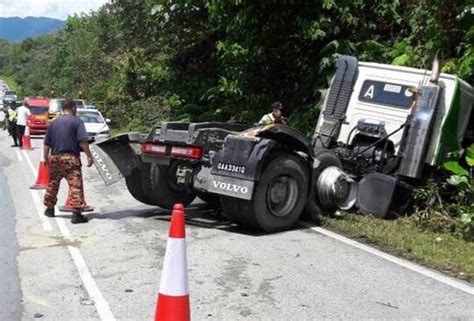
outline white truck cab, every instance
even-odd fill
[[[367,62],[358,62],[356,58],[348,56],[339,56],[337,63],[337,69],[317,123],[313,139],[315,153],[322,149],[330,150],[340,159],[344,171],[359,182],[359,187],[357,203],[362,212],[381,216],[385,216],[389,210],[388,205],[381,208],[373,204],[380,202],[381,194],[390,195],[385,203],[390,203],[397,187],[400,183],[426,180],[426,170],[443,164],[446,160],[449,152],[457,151],[472,139],[472,110],[474,98],[474,88],[454,75],[439,73],[439,63],[435,61],[433,71]],[[466,132],[471,133],[471,137],[467,137]]]

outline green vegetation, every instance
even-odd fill
[[[445,163],[444,167],[450,173],[442,183],[429,182],[426,187],[420,188],[415,192],[416,210],[414,214],[391,221],[345,213],[341,216],[331,218],[327,217],[323,218],[323,224],[330,229],[345,233],[350,237],[361,238],[380,247],[389,252],[421,263],[448,273],[454,276],[474,281],[474,216],[474,194],[473,177],[474,157],[474,145],[471,145],[463,154],[459,152],[452,155],[454,160]]]
[[[344,214],[340,217],[331,218],[323,217],[323,225],[327,228],[345,234],[350,237],[359,239],[380,248],[385,251],[442,271],[456,277],[462,278],[467,280],[474,281],[474,243],[456,237],[446,232],[435,232],[428,230],[421,232],[416,223],[409,217],[391,221],[383,220],[371,217],[362,216],[351,214]]]
[[[107,113],[120,127],[143,129],[163,118],[161,114],[177,119],[199,121],[234,119],[253,123],[267,110],[271,101],[280,100],[287,106],[286,113],[295,127],[310,135],[318,115],[318,103],[331,75],[335,53],[356,55],[362,60],[430,68],[431,61],[438,50],[445,64],[444,70],[458,74],[470,83],[474,80],[474,27],[472,23],[471,1],[466,0],[418,2],[393,0],[373,1],[352,0],[294,1],[207,0],[191,1],[144,0],[140,1],[116,0],[97,11],[86,15],[70,17],[63,28],[55,34],[26,40],[19,44],[0,42],[0,74],[10,76],[16,81],[21,95],[82,96],[90,101],[107,106]],[[140,117],[142,101],[150,112]]]
[[[401,1],[397,0],[333,0],[311,1],[275,0],[263,1],[241,0],[180,0],[175,1],[153,0],[115,0],[96,12],[85,15],[70,17],[63,28],[55,34],[26,40],[19,44],[0,41],[0,74],[16,82],[19,95],[80,96],[103,107],[107,116],[122,130],[145,130],[162,120],[223,121],[232,119],[245,122],[255,122],[267,111],[272,101],[279,100],[286,106],[285,113],[290,119],[291,125],[310,135],[318,117],[318,105],[331,77],[335,53],[355,55],[361,60],[425,68],[429,68],[437,51],[444,64],[443,71],[456,74],[470,83],[474,83],[474,33],[472,0]],[[452,163],[446,166],[453,176],[440,186],[430,185],[417,193],[418,214],[391,222],[349,215],[342,219],[325,219],[328,226],[357,237],[363,237],[395,252],[450,271],[462,271],[472,279],[473,273],[473,245],[464,241],[471,238],[473,229],[472,172],[462,172]],[[438,197],[453,192],[453,198]]]
[[[473,175],[474,157],[474,144],[464,151],[457,152],[452,155],[453,160],[446,162],[443,166],[448,175],[446,176],[445,181],[430,181],[426,186],[415,191],[414,197],[417,202],[416,207],[416,213],[410,218],[419,229],[437,232],[451,233],[453,235],[470,241],[474,240],[474,179]]]

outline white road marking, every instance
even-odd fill
[[[42,212],[43,206],[41,200],[41,199],[43,195],[37,190],[33,190],[29,189],[35,206],[37,210],[37,214],[41,222],[42,226],[45,231],[50,232],[53,230],[51,225],[48,219],[43,214],[43,210]],[[25,158],[31,169],[32,169],[33,173],[35,173],[35,171],[33,165],[31,161],[28,157],[24,150],[23,151],[25,154]],[[19,161],[23,161],[23,157],[22,159],[21,154],[17,149],[17,154]]]
[[[50,232],[53,230],[49,220],[48,219],[44,214],[44,207],[41,201],[41,200],[44,196],[42,195],[44,194],[37,190],[31,190],[30,188],[30,192],[32,196],[36,209],[36,211],[38,215],[44,230],[48,232]]]
[[[97,285],[87,266],[83,257],[80,251],[77,247],[72,246],[68,246],[68,249],[81,278],[90,297],[95,303],[96,308],[99,315],[102,320],[115,320],[115,319],[111,312],[110,307],[108,303],[104,298]],[[59,229],[64,238],[70,241],[73,241],[73,238],[64,220],[57,217],[55,219]],[[56,205],[55,210],[59,211]]]
[[[18,158],[20,162],[23,162],[23,159],[21,155],[20,150],[16,149],[16,153]]]
[[[388,261],[418,273],[442,283],[472,295],[474,295],[474,287],[473,287],[466,283],[447,276],[401,258],[396,257],[371,247],[340,235],[320,227],[315,227],[306,223],[300,223],[304,226],[309,228],[314,231],[349,245],[364,251],[382,258]]]
[[[32,163],[32,162],[29,157],[25,150],[22,150],[22,151],[27,162],[29,166],[32,171],[35,178],[36,178],[36,170]]]
[[[74,246],[69,246],[67,247],[79,274],[90,297],[95,302],[95,306],[101,320],[114,321],[115,319],[111,311],[108,303],[104,298],[87,266],[83,257],[79,249]],[[63,219],[56,217],[55,220],[58,227],[64,239],[71,241],[74,240],[68,228]],[[30,190],[33,196],[38,214],[41,220],[45,220],[49,225],[49,220],[43,215],[44,206],[39,201],[39,195],[40,191],[34,190]],[[24,156],[28,163],[31,170],[35,175],[35,169],[27,153],[23,149]],[[59,212],[57,205],[55,208],[56,212]],[[48,227],[52,230],[51,225]],[[45,226],[42,227],[46,230]]]

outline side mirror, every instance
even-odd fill
[[[110,124],[111,122],[112,121],[108,118],[105,119],[106,124]]]

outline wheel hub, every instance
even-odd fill
[[[296,203],[297,189],[297,184],[295,179],[287,176],[282,175],[274,178],[269,185],[267,192],[267,204],[268,208],[273,215],[279,217],[283,217],[289,214],[293,209]]]

